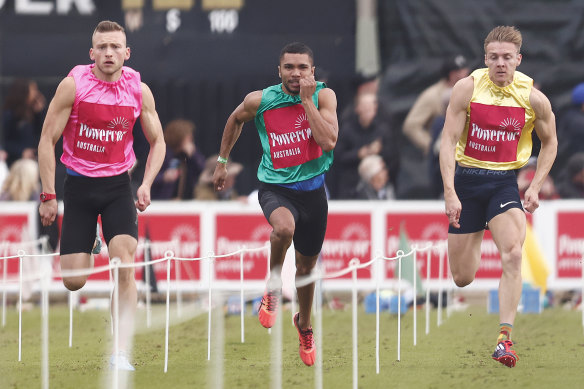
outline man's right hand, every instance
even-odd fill
[[[58,210],[58,203],[56,199],[55,199],[44,202],[40,202],[39,211],[41,222],[43,226],[47,226],[51,225],[54,221],[56,217]]]
[[[226,164],[218,162],[215,169],[213,176],[213,180],[214,186],[215,191],[220,191],[224,189],[226,179],[228,174],[227,171]]]
[[[457,195],[445,196],[445,212],[449,220],[449,224],[456,228],[461,228],[459,223],[462,205]]]

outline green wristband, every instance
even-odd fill
[[[226,164],[228,161],[228,159],[220,156],[218,156],[217,161],[218,162],[224,164]]]

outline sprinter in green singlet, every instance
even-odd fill
[[[263,153],[257,175],[260,182],[258,197],[264,214],[273,229],[270,238],[270,268],[271,272],[258,314],[260,322],[265,328],[271,328],[275,322],[281,294],[281,270],[286,252],[293,241],[296,255],[296,277],[301,278],[310,274],[315,265],[323,244],[327,223],[328,205],[324,183],[324,174],[331,166],[338,133],[336,94],[322,82],[316,82],[314,78],[315,67],[312,50],[304,44],[296,42],[287,45],[281,50],[278,69],[282,83],[249,93],[228,119],[224,130],[218,159],[213,179],[216,191],[222,190],[227,176],[227,159],[241,132],[244,123],[254,119],[262,145]],[[300,340],[299,354],[303,362],[309,366],[314,365],[316,352],[310,319],[314,289],[314,283],[297,288],[299,311],[293,318]]]

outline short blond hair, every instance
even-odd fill
[[[92,45],[93,43],[93,39],[97,33],[115,32],[118,31],[122,32],[125,37],[125,30],[123,26],[116,22],[107,20],[106,20],[99,22],[94,31],[92,35]]]
[[[94,31],[94,34],[100,32],[100,33],[107,32],[120,31],[124,33],[125,33],[125,29],[118,23],[113,21],[105,20],[100,22],[99,22]]]
[[[10,200],[15,201],[28,201],[33,199],[38,193],[40,188],[39,175],[39,170],[37,162],[31,159],[19,159],[12,164],[10,171],[3,185],[2,190],[3,193],[8,195]]]
[[[506,42],[513,43],[516,47],[519,54],[522,44],[522,36],[520,31],[514,26],[497,26],[488,34],[484,42],[484,50],[486,55],[487,49],[487,44],[494,42]]]

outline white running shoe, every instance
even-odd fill
[[[112,354],[109,361],[110,367],[110,369],[114,369],[128,371],[135,371],[135,370],[134,366],[130,363],[127,357],[124,352],[120,352],[116,355],[117,354]]]

